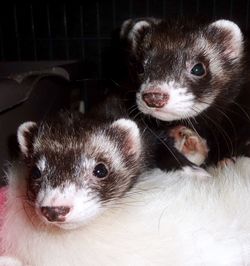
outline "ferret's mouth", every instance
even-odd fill
[[[170,112],[172,111],[162,109],[154,108],[154,110],[149,110],[149,112],[148,114],[160,120],[165,121],[172,121],[182,119],[186,118],[184,117],[186,116],[181,116],[181,115],[175,112]]]
[[[77,228],[81,226],[83,224],[81,223],[65,221],[49,221],[43,217],[44,216],[39,215],[40,220],[42,220],[42,224],[43,222],[44,226],[46,226],[50,228],[54,228],[66,230],[72,230]]]
[[[78,228],[82,225],[78,223],[66,222],[56,222],[58,223],[54,223],[54,227],[55,226],[61,229],[68,230],[73,230]]]
[[[157,106],[151,106],[145,103],[144,98],[143,100],[142,95],[141,93],[137,93],[137,105],[139,110],[143,113],[151,116],[163,121],[171,121],[180,119],[184,118],[183,113],[173,110],[172,111],[170,107],[169,109],[167,105],[165,105],[165,104]]]
[[[146,102],[145,99],[148,95],[139,91],[136,96],[136,100],[138,108],[143,114],[149,115],[163,121],[171,121],[190,118],[191,117],[195,117],[200,114],[210,106],[214,99],[215,98],[211,97],[204,102],[199,100],[191,93],[187,94],[183,94],[179,93],[175,94],[169,93],[167,97],[167,102],[165,102],[165,94],[156,93],[157,95],[152,96],[160,105],[151,105]],[[144,94],[144,98],[143,97]]]

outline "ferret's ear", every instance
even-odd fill
[[[238,25],[233,22],[228,20],[220,19],[210,24],[208,28],[209,30],[209,35],[211,36],[212,40],[213,43],[217,43],[222,49],[222,53],[229,59],[232,60],[236,60],[242,57],[243,49],[243,35]]]
[[[37,124],[34,122],[25,122],[19,126],[17,133],[17,140],[21,151],[24,156],[24,157],[28,158],[33,152],[33,148],[34,140],[38,130]]]
[[[141,19],[129,19],[123,22],[123,23],[120,30],[120,36],[121,40],[126,40],[130,45],[132,49],[132,50],[136,50],[137,46],[137,43],[148,33],[150,29],[153,24],[157,24],[160,20],[153,18],[145,18]]]
[[[117,120],[111,125],[112,129],[116,129],[116,134],[120,136],[119,137],[118,140],[122,142],[121,148],[122,147],[124,153],[128,156],[134,156],[136,160],[137,159],[138,159],[141,153],[142,148],[142,144],[141,140],[140,131],[136,123],[129,119],[125,119],[123,118]]]

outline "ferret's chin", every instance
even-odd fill
[[[199,105],[195,103],[193,105],[194,108],[186,108],[182,110],[181,111],[172,109],[167,107],[157,108],[150,108],[145,105],[145,104],[138,103],[138,108],[141,112],[145,114],[153,117],[162,121],[175,121],[190,118],[195,117],[202,113],[206,108],[200,108],[202,107],[196,109],[196,105],[197,107]]]
[[[183,119],[187,117],[180,114],[176,113],[163,110],[154,110],[149,113],[151,116],[163,121],[173,121]]]
[[[72,230],[77,229],[84,226],[85,225],[87,224],[85,223],[70,223],[64,222],[66,223],[57,223],[53,225],[61,229],[66,230]]]
[[[184,119],[190,117],[182,112],[180,113],[172,111],[166,110],[163,108],[159,109],[155,108],[146,108],[148,107],[138,105],[138,109],[143,113],[150,116],[160,120],[163,121],[172,121]]]
[[[103,208],[98,211],[94,213],[88,214],[81,216],[76,215],[76,216],[66,218],[65,221],[61,222],[53,222],[45,221],[44,218],[41,217],[41,218],[46,225],[47,226],[52,226],[60,229],[67,230],[73,230],[86,226],[91,223],[96,221],[95,220],[97,219],[103,214],[104,210],[104,208]]]
[[[65,230],[74,230],[85,226],[90,223],[90,222],[94,220],[95,217],[94,217],[80,221],[67,221],[67,220],[64,222],[51,222],[44,220],[46,219],[41,218],[43,225],[49,229],[50,228],[55,228]]]

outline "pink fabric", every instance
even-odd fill
[[[3,187],[1,188],[0,189],[0,218],[2,217],[4,209],[3,210],[4,204],[6,200],[7,187]],[[0,248],[0,256],[2,253],[3,248],[1,245]],[[1,227],[1,222],[0,225]]]
[[[7,187],[4,187],[0,188],[0,212],[2,212],[3,205],[6,199],[6,197]]]

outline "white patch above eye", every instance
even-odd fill
[[[45,157],[43,157],[39,159],[36,165],[37,165],[37,166],[40,171],[44,171],[46,165],[46,161]]]
[[[112,141],[101,132],[96,132],[96,134],[91,136],[85,146],[90,148],[86,148],[86,154],[89,154],[89,156],[92,156],[93,151],[97,151],[100,153],[104,154],[107,158],[112,164],[110,167],[115,169],[116,170],[121,170],[125,169],[124,164],[122,158],[122,153],[114,141]],[[94,159],[96,155],[97,154],[93,154]]]

